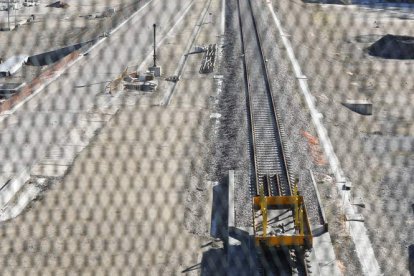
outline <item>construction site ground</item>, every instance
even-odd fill
[[[127,18],[147,2],[147,0],[116,0],[98,1],[94,0],[76,1],[69,1],[67,8],[46,7],[48,5],[57,1],[50,0],[42,0],[39,5],[30,7],[23,7],[18,10],[10,10],[10,21],[13,29],[14,22],[22,24],[17,28],[10,31],[0,31],[0,57],[4,60],[15,55],[35,55],[93,39],[103,35],[104,32],[108,32]],[[0,78],[0,82],[24,82],[28,83],[43,71],[47,70],[51,66],[24,66],[20,71],[11,78]],[[100,14],[110,7],[114,8],[116,13],[111,16],[96,18],[88,18],[88,15]],[[8,20],[8,15],[7,11],[0,11],[0,23],[6,27]],[[23,24],[22,23],[30,18],[34,14],[34,20],[28,23]]]
[[[8,206],[1,208],[0,220],[14,219],[0,224],[0,252],[3,274],[118,274],[206,274],[221,274],[226,266],[219,216],[213,215],[220,199],[213,196],[222,192],[213,170],[221,177],[239,166],[248,172],[247,133],[244,95],[240,92],[242,80],[231,65],[240,65],[240,51],[236,41],[227,41],[218,48],[228,51],[226,90],[220,95],[220,76],[199,74],[202,54],[184,55],[198,45],[219,43],[222,25],[220,0],[151,1],[114,1],[96,6],[91,2],[71,2],[67,9],[45,8],[46,3],[22,12],[22,18],[35,13],[36,21],[11,32],[0,32],[0,57],[20,54],[34,54],[94,38],[146,3],[150,3],[146,10],[63,73],[62,77],[17,110],[0,116],[1,170],[0,179],[4,182],[28,173],[30,179]],[[371,7],[366,5],[339,5],[272,0],[306,77],[342,167],[353,184],[352,191],[355,207],[363,214],[378,261],[385,275],[406,275],[413,263],[409,258],[414,250],[413,177],[413,102],[412,60],[387,60],[369,56],[365,48],[385,34],[414,35],[410,6]],[[304,104],[300,109],[301,96],[284,49],[278,38],[271,45],[278,48],[277,62],[269,64],[270,72],[278,75],[274,80],[288,96],[278,96],[287,130],[294,168],[299,171],[308,166],[311,159],[329,223],[329,229],[338,258],[337,263],[346,275],[358,275],[360,268],[354,253],[333,177],[326,172],[328,165],[320,150]],[[117,91],[105,92],[106,83],[115,79],[128,67],[131,72],[141,63],[141,72],[152,64],[152,25],[159,22],[159,60],[163,73],[157,92]],[[251,216],[247,211],[248,187],[241,186],[236,193],[236,206],[246,205],[236,210],[236,226],[249,226]],[[366,99],[374,104],[373,116],[363,116],[352,112],[341,104],[345,100]],[[126,5],[122,15],[104,19],[88,19],[80,17],[111,6]],[[16,77],[6,80],[16,82],[29,80],[45,68],[24,67]],[[211,145],[218,129],[222,136],[217,144]],[[180,74],[177,84],[163,79]],[[237,23],[227,36],[236,37]],[[269,21],[270,32],[276,33],[273,22]],[[215,103],[224,114],[215,114]],[[300,130],[295,121],[304,121]],[[307,150],[305,161],[299,154]],[[273,36],[269,34],[264,40],[268,43]],[[235,10],[234,0],[227,6]],[[222,163],[210,159],[218,156]],[[277,57],[268,57],[270,63]],[[38,199],[27,205],[32,198]],[[264,1],[255,4],[264,6]]]
[[[103,43],[82,61],[74,65],[45,91],[47,98],[36,97],[22,107],[18,117],[3,121],[3,129],[17,124],[28,135],[39,127],[24,129],[24,112],[33,109],[33,116],[44,113],[64,120],[58,111],[71,110],[78,114],[71,120],[72,129],[52,143],[63,146],[78,146],[83,148],[71,163],[59,164],[65,159],[64,152],[41,160],[31,172],[31,181],[27,184],[44,189],[22,214],[0,226],[1,238],[2,275],[43,274],[59,274],[176,275],[220,274],[224,264],[222,242],[211,236],[210,227],[213,182],[208,178],[208,152],[216,119],[212,115],[216,83],[215,74],[199,75],[202,55],[196,54],[184,58],[189,46],[209,44],[219,42],[221,31],[221,1],[179,1],[172,3],[153,0],[142,16],[134,18],[141,23],[131,22],[127,32],[120,31],[110,39],[124,39],[125,43],[115,52],[111,43]],[[112,96],[104,92],[104,85],[97,80],[97,76],[103,79],[120,73],[127,66],[146,61],[144,68],[152,64],[151,55],[151,27],[163,10],[165,15],[161,23],[159,37],[162,41],[158,61],[163,71],[159,89],[154,92],[112,91]],[[162,79],[174,74],[183,65],[181,79],[172,90]],[[63,87],[78,93],[60,98],[56,96]],[[91,67],[92,71],[75,78],[82,71],[81,66]],[[169,105],[162,104],[168,92],[172,96]],[[142,36],[139,44],[128,38]],[[113,53],[120,53],[115,59]],[[86,118],[82,114],[91,116]]]
[[[342,167],[352,183],[353,202],[364,218],[375,253],[384,275],[406,275],[413,266],[414,259],[409,260],[409,255],[413,256],[414,232],[412,230],[414,223],[414,215],[412,207],[414,202],[414,191],[411,186],[414,179],[414,115],[413,111],[414,100],[412,91],[414,81],[412,73],[414,61],[386,59],[370,56],[366,48],[386,34],[414,36],[413,5],[396,3],[380,4],[376,6],[364,4],[346,5],[335,5],[315,3],[307,3],[297,0],[292,1],[273,1],[273,5],[279,16],[285,31],[293,45],[295,54],[307,78],[311,92],[315,97],[318,110],[323,114],[323,121]],[[341,202],[336,201],[337,193],[334,179],[326,175],[318,175],[319,185],[324,203],[330,222],[330,231],[338,256],[344,253],[343,246],[346,242],[349,231],[344,224],[345,217],[341,210]],[[373,116],[364,116],[353,112],[342,105],[345,100],[367,100],[373,104]],[[354,257],[348,254],[341,265],[347,272],[348,258]]]

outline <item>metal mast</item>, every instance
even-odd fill
[[[153,38],[154,42],[153,49],[153,64],[154,62],[153,66],[156,67],[156,24],[153,24]]]

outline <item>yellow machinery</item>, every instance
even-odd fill
[[[300,196],[295,185],[293,195],[291,196],[264,196],[263,188],[260,189],[260,195],[253,197],[254,227],[255,241],[257,246],[280,247],[286,247],[290,248],[297,247],[301,247],[308,249],[312,247],[312,234],[303,198],[303,196]]]

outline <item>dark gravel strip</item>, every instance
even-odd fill
[[[217,142],[215,149],[215,177],[220,180],[227,178],[229,169],[238,171],[236,176],[235,191],[235,210],[236,214],[235,221],[237,227],[251,226],[252,220],[249,184],[250,169],[249,164],[250,160],[249,151],[249,135],[247,122],[246,101],[243,81],[241,51],[237,12],[237,6],[235,1],[226,1],[226,29],[224,39],[224,45],[223,60],[219,66],[219,71],[222,72],[224,77],[223,90],[218,99],[218,103],[216,109],[222,116]]]

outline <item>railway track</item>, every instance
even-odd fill
[[[264,189],[265,195],[292,195],[291,177],[289,173],[289,167],[285,152],[282,138],[284,133],[279,117],[271,89],[268,72],[266,64],[266,60],[263,53],[261,39],[258,31],[255,17],[251,5],[251,1],[238,1],[239,7],[240,25],[242,41],[243,60],[247,92],[248,105],[251,129],[252,149],[254,160],[255,182],[255,194],[259,194],[260,189]],[[246,54],[258,57],[254,62],[248,62],[246,58]],[[246,43],[246,39],[251,41]]]
[[[254,172],[251,187],[252,197],[261,194],[267,196],[293,196],[293,180],[290,173],[289,164],[284,145],[285,136],[273,95],[266,63],[267,63],[262,47],[262,43],[251,1],[252,0],[237,0],[243,62],[244,79],[247,93],[247,102],[250,130],[252,160]],[[260,274],[269,275],[310,275],[307,266],[307,253],[299,250],[270,248],[269,252],[263,252],[259,253],[261,263]]]

